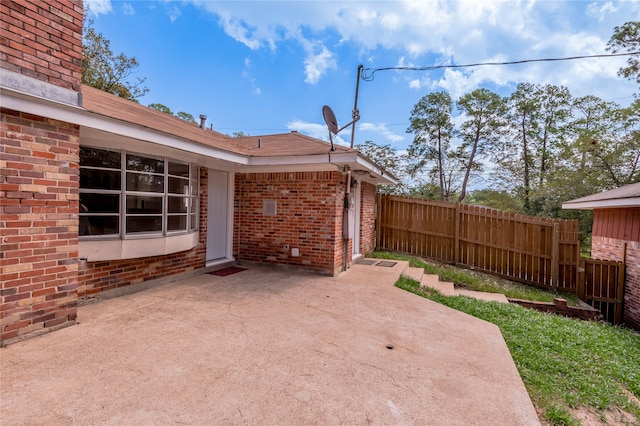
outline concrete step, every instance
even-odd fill
[[[422,277],[421,285],[427,287],[435,289],[447,296],[452,296],[456,294],[453,283],[449,282],[444,282],[440,281],[438,275],[426,274]]]
[[[418,268],[407,266],[409,267],[405,268],[402,274],[419,282],[421,282],[422,278],[424,274],[424,269],[422,268]]]
[[[459,295],[471,297],[479,300],[488,301],[494,301],[504,303],[509,303],[505,295],[500,293],[492,293],[462,289],[457,289],[456,292]]]
[[[407,276],[419,282],[423,286],[435,289],[446,296],[452,296],[461,295],[474,298],[485,301],[495,301],[503,303],[509,303],[505,295],[497,293],[492,293],[468,290],[464,289],[456,289],[453,283],[440,281],[438,275],[429,274],[425,274],[423,268],[410,267],[407,261],[403,264],[397,265],[394,269],[397,271],[401,271],[399,275]]]

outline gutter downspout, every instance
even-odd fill
[[[347,173],[346,189],[345,194],[343,216],[343,230],[344,252],[344,260],[343,271],[346,271],[349,267],[348,254],[349,256],[349,248],[348,244],[350,231],[349,215],[350,203],[351,170],[352,169],[348,168]]]

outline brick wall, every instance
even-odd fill
[[[5,109],[1,109],[0,136],[0,283],[0,345],[75,323],[77,304],[77,278],[79,174],[78,164],[79,144],[79,126]]]
[[[236,174],[235,183],[234,224],[234,251],[240,260],[273,264],[300,266],[331,275],[336,275],[341,271],[344,257],[344,244],[342,238],[342,214],[344,206],[344,191],[347,178],[338,172],[284,172],[280,173],[264,173]],[[270,216],[263,213],[265,199],[276,203],[276,215]],[[299,248],[300,257],[292,257],[291,248]]]
[[[628,326],[640,331],[640,242],[626,241],[626,272],[624,304],[624,323]],[[597,236],[593,236],[592,241],[592,257],[595,259],[619,261],[623,260],[625,241],[616,239]]]
[[[361,202],[360,225],[360,253],[364,255],[371,252],[375,249],[375,236],[376,214],[376,186],[362,181],[361,186]]]
[[[117,289],[142,283],[151,280],[166,278],[174,275],[192,271],[206,267],[205,266],[207,227],[208,183],[208,169],[200,168],[200,203],[199,238],[198,245],[193,249],[168,255],[121,260],[89,262],[79,272],[78,294],[80,298],[86,298],[105,291]],[[148,241],[153,245],[153,240]]]
[[[0,5],[0,55],[2,68],[61,87],[77,92],[81,92],[83,0],[3,0]]]

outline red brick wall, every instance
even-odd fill
[[[640,331],[640,242],[626,241],[626,274],[624,304],[624,323],[628,326]],[[592,236],[592,257],[595,259],[619,261],[623,260],[625,241],[617,239],[597,236]]]
[[[81,92],[83,7],[82,0],[2,0],[0,7],[0,49],[1,67],[54,85]]]
[[[0,283],[0,344],[4,345],[24,337],[75,323],[77,304],[77,284],[79,171],[78,166],[79,144],[79,126],[5,109],[1,109],[0,136]]]
[[[376,186],[362,181],[361,186],[361,202],[360,225],[360,253],[364,255],[371,252],[375,249],[375,236],[376,214]]]
[[[234,225],[234,251],[240,260],[273,264],[300,266],[331,275],[336,275],[342,270],[344,255],[344,244],[342,238],[342,215],[344,204],[345,176],[337,172],[283,172],[281,173],[264,173],[236,174],[235,182]],[[275,200],[278,213],[274,216],[263,215],[263,200]],[[300,257],[291,256],[291,248],[299,248]]]
[[[120,260],[88,262],[86,266],[79,271],[79,280],[78,293],[79,297],[87,297],[106,291],[142,283],[151,280],[169,277],[173,275],[193,271],[205,267],[207,225],[206,221],[208,200],[208,169],[200,168],[200,202],[199,241],[197,246],[191,250],[160,256],[154,256],[141,258]],[[153,240],[148,241],[153,245]]]

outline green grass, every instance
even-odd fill
[[[509,298],[521,299],[542,302],[553,302],[553,298],[560,297],[566,299],[569,305],[575,306],[579,304],[579,300],[575,294],[553,292],[545,289],[519,283],[471,270],[462,269],[421,259],[407,254],[392,252],[375,252],[367,254],[367,257],[409,261],[410,266],[424,269],[427,274],[439,275],[441,281],[453,282],[456,287],[463,287],[470,290],[504,294]]]
[[[633,425],[640,424],[640,406],[630,401],[625,390],[640,399],[640,337],[628,330],[600,322],[586,322],[527,309],[517,305],[482,301],[462,296],[447,297],[434,290],[422,287],[418,282],[407,277],[400,277],[397,286],[455,309],[496,324],[500,329],[520,374],[543,423],[554,425],[580,425],[572,411],[581,408],[605,418],[607,413],[616,413],[618,409],[630,414],[632,418],[626,422]]]

